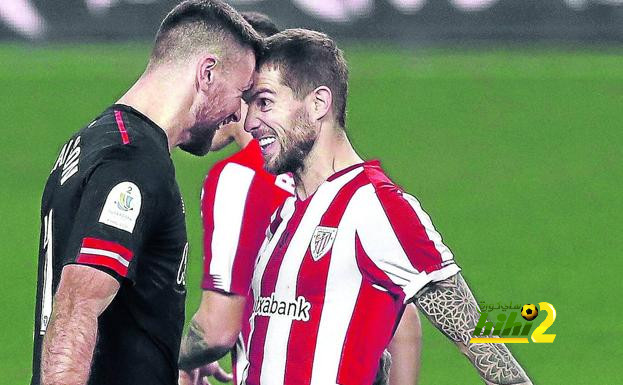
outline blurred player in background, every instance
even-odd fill
[[[240,383],[246,361],[246,345],[250,331],[248,320],[251,314],[253,300],[248,294],[255,261],[273,212],[289,197],[294,196],[294,186],[292,178],[286,174],[276,176],[265,171],[260,146],[243,127],[244,117],[240,122],[232,123],[219,128],[212,141],[211,151],[218,151],[232,142],[236,143],[242,150],[215,165],[209,172],[202,191],[202,217],[204,228],[204,270],[202,302],[191,323],[191,333],[202,334],[203,350],[192,352],[183,350],[188,346],[182,346],[181,364],[187,371],[180,372],[180,384],[201,384],[206,376],[212,376],[221,381],[229,380],[230,376],[214,363],[190,370],[227,352],[235,344],[235,348],[232,352],[233,370],[236,383]],[[391,385],[416,383],[419,364],[421,330],[418,315],[414,306],[409,305],[389,349],[393,353],[390,380]],[[267,37],[280,31],[266,15],[253,12],[246,12],[241,14],[260,35]],[[246,115],[246,104],[243,103],[242,114]],[[197,360],[193,361],[192,354]]]
[[[219,0],[192,0],[181,3],[168,14],[161,24],[147,68],[138,81],[117,102],[75,135],[64,145],[47,182],[43,196],[32,384],[60,385],[109,384],[124,385],[177,383],[177,361],[184,320],[187,246],[184,209],[169,151],[176,147],[203,156],[209,149],[214,131],[221,125],[240,119],[241,93],[250,87],[257,54],[261,51],[261,38],[234,9]]]
[[[381,354],[389,342],[404,305],[414,301],[436,327],[455,343],[475,367],[486,384],[531,384],[527,376],[504,344],[469,344],[470,337],[480,315],[478,306],[451,253],[416,199],[399,188],[386,176],[378,161],[363,161],[350,144],[345,127],[348,72],[342,53],[329,37],[314,31],[296,29],[283,31],[268,38],[254,80],[253,88],[244,96],[249,106],[244,127],[259,143],[267,170],[275,174],[292,173],[296,183],[296,196],[288,198],[274,215],[254,271],[252,286],[254,305],[248,347],[249,364],[241,375],[243,384],[325,384],[360,385],[373,383]]]

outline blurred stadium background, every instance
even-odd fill
[[[619,235],[623,221],[622,184],[623,38],[623,0],[325,0],[231,0],[238,9],[264,11],[282,27],[306,27],[326,31],[340,41],[351,67],[348,130],[356,146],[366,158],[380,158],[389,174],[422,202],[454,252],[479,300],[491,303],[551,303],[557,308],[557,322],[547,331],[558,335],[554,343],[511,346],[536,384],[620,384],[621,325],[619,317],[623,244]],[[27,384],[30,374],[40,202],[43,185],[61,146],[68,136],[117,99],[142,72],[157,25],[176,0],[1,0],[0,5],[0,41],[1,211],[0,382],[8,385]],[[205,173],[225,152],[196,158],[177,151],[173,155],[185,201],[191,249],[188,276],[188,315],[197,307],[201,266],[199,191]],[[479,384],[476,373],[451,344],[425,322],[420,384]]]

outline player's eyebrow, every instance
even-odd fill
[[[248,103],[251,99],[252,100],[258,95],[262,93],[267,93],[274,94],[275,92],[271,89],[267,87],[260,87],[262,88],[255,89],[251,89],[244,92],[243,93],[243,100]]]

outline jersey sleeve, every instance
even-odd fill
[[[429,216],[423,211],[418,201],[412,196],[404,193],[394,186],[378,188],[374,190],[370,184],[367,193],[362,194],[360,216],[356,232],[355,244],[358,263],[364,275],[375,284],[399,296],[404,296],[405,303],[411,299],[428,283],[443,280],[460,271],[449,248],[442,241],[441,236],[434,227]]]
[[[134,281],[138,257],[156,219],[155,213],[157,205],[158,178],[150,173],[150,167],[133,152],[132,146],[108,149],[105,155],[93,168],[86,180],[78,203],[79,205],[67,247],[65,264],[77,264],[88,265],[108,273],[121,282],[124,278]]]
[[[231,162],[224,165],[218,165],[210,171],[204,185],[201,204],[204,235],[204,273],[201,287],[205,290],[210,290],[246,296],[249,290],[256,258],[264,238],[270,218],[271,185],[266,179],[259,177],[253,169]]]

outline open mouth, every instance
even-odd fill
[[[261,148],[264,149],[276,141],[276,137],[272,136],[266,136],[261,138],[258,140]]]

